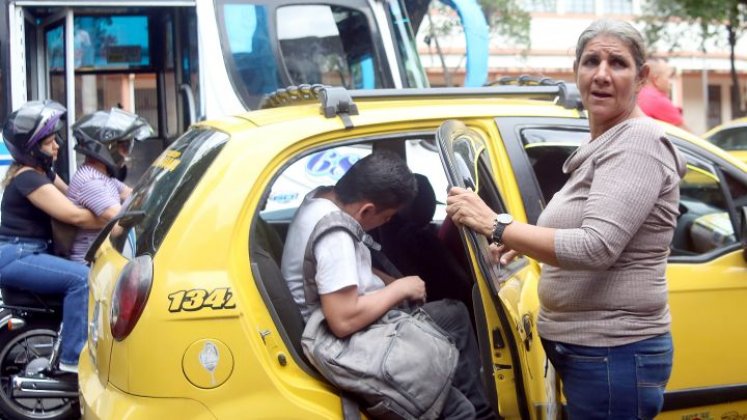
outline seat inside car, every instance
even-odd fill
[[[280,259],[282,252],[282,243],[277,232],[262,219],[258,217],[254,236],[256,243],[252,248],[252,258],[254,275],[258,282],[258,287],[264,289],[265,295],[269,298],[271,303],[268,308],[276,321],[278,328],[286,343],[291,343],[292,349],[304,362],[308,363],[301,346],[301,337],[305,324],[299,308],[293,298],[279,267]],[[279,252],[277,248],[279,243]]]
[[[542,193],[545,205],[551,200],[555,193],[560,190],[569,178],[568,174],[563,173],[562,167],[572,150],[565,148],[551,147],[527,149],[527,153],[532,161],[532,167],[534,171]]]
[[[418,184],[418,192],[414,200],[399,212],[387,223],[372,233],[375,238],[382,246],[382,251],[404,276],[417,275],[424,279],[428,300],[437,300],[447,298],[459,300],[465,303],[470,310],[472,309],[471,291],[472,281],[470,276],[463,266],[439,239],[432,221],[436,207],[436,199],[434,191],[427,177],[420,174],[414,174]]]

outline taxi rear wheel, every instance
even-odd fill
[[[14,331],[4,330],[0,332],[0,407],[1,417],[5,418],[22,420],[33,419],[46,419],[50,420],[78,418],[78,399],[62,398],[15,398],[12,393],[12,377],[24,373],[29,364],[42,365],[50,358],[57,334],[55,330],[59,327],[52,322],[44,320],[28,320],[28,324],[22,329]]]

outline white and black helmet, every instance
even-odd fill
[[[81,117],[73,126],[73,135],[77,141],[75,148],[76,151],[99,161],[105,165],[110,175],[117,177],[126,163],[135,141],[140,141],[152,136],[154,131],[145,119],[135,114],[117,108],[113,108],[108,111],[98,111]]]

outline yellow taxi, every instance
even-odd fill
[[[712,143],[732,154],[744,162],[747,162],[747,117],[743,117],[715,127],[704,134],[703,137]]]
[[[285,90],[265,99],[265,109],[198,124],[172,144],[141,178],[128,205],[105,230],[88,255],[91,261],[88,340],[79,364],[81,408],[84,419],[240,419],[352,419],[366,413],[344,413],[341,392],[323,379],[307,361],[299,347],[303,322],[279,271],[283,239],[294,212],[307,192],[319,185],[333,184],[357,158],[384,148],[400,154],[415,173],[424,174],[429,184],[417,222],[435,238],[424,245],[436,247],[449,258],[420,258],[405,247],[392,258],[411,265],[414,274],[441,264],[466,278],[445,293],[465,299],[473,314],[491,405],[502,418],[520,419],[559,418],[564,401],[551,367],[549,371],[537,332],[539,263],[520,257],[504,268],[489,264],[487,239],[456,228],[444,216],[444,202],[448,185],[470,185],[498,212],[508,211],[518,220],[534,223],[545,204],[563,183],[562,161],[588,133],[588,124],[575,87],[561,83],[546,85],[510,85],[479,89],[452,89],[353,91],[315,86]],[[688,173],[682,182],[681,213],[673,242],[668,272],[675,352],[674,367],[661,419],[723,418],[727,414],[747,415],[747,341],[743,305],[747,300],[747,277],[745,217],[747,202],[747,167],[717,147],[669,125],[667,133],[688,159]],[[374,232],[385,245],[392,230]]]

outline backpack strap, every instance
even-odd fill
[[[361,418],[360,407],[358,403],[351,394],[345,392],[341,392],[341,400],[342,404],[343,420],[360,420]]]
[[[367,234],[356,220],[346,213],[342,211],[336,211],[328,214],[321,218],[313,230],[308,240],[304,255],[303,266],[303,270],[304,290],[307,304],[311,303],[309,299],[310,296],[318,296],[318,288],[315,277],[317,269],[317,263],[314,248],[316,244],[321,238],[330,233],[336,231],[341,230],[348,233],[353,239],[357,243],[367,246],[373,251],[378,251],[382,248],[371,236]]]

